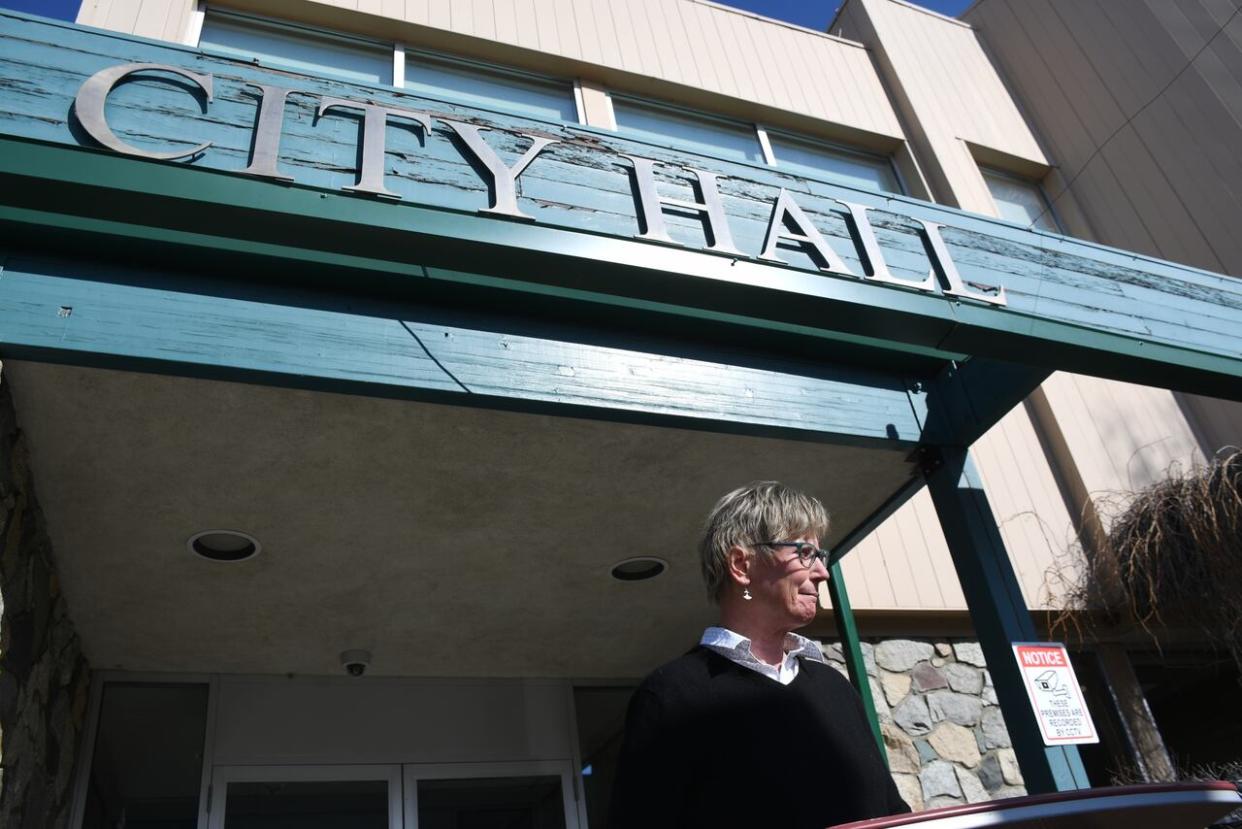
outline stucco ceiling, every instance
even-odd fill
[[[636,677],[688,647],[713,614],[703,595],[693,549],[699,522],[718,495],[750,479],[777,478],[817,493],[832,510],[837,537],[879,505],[910,473],[902,452],[413,402],[8,360],[4,365],[34,462],[37,494],[44,509],[69,608],[93,667],[174,671],[339,674],[338,653],[346,648],[369,648],[375,675]],[[264,551],[252,560],[228,564],[206,561],[186,552],[189,535],[208,528],[240,528],[260,538]],[[645,582],[619,582],[608,576],[612,563],[635,555],[658,555],[671,562],[664,576]]]

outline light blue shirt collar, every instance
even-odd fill
[[[787,633],[783,645],[785,656],[781,665],[770,665],[757,658],[751,651],[751,640],[724,627],[713,626],[706,629],[700,640],[700,645],[714,651],[743,667],[748,668],[783,684],[790,684],[799,672],[799,657],[821,662],[825,661],[818,643],[805,637],[792,633]]]

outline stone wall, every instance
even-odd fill
[[[0,371],[0,826],[10,829],[62,829],[68,824],[74,764],[88,702],[89,670],[62,597],[41,512],[34,497],[33,482],[27,450],[17,425],[6,379]]]
[[[893,639],[862,643],[873,698],[886,744],[892,774],[905,800],[916,810],[983,801],[1027,794],[980,646],[974,641]],[[846,670],[840,643],[824,643],[823,650],[828,661],[844,674]]]

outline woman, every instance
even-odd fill
[[[725,495],[710,513],[699,549],[708,595],[720,608],[720,625],[707,629],[698,647],[649,675],[635,692],[627,714],[626,731],[610,808],[609,829],[656,829],[660,827],[710,827],[714,829],[820,829],[840,823],[908,811],[888,774],[855,690],[836,670],[824,663],[818,644],[791,632],[815,619],[819,584],[827,579],[826,554],[818,545],[827,532],[828,517],[820,501],[774,482],[756,482]]]

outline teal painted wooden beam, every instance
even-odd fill
[[[860,696],[865,713],[885,764],[888,765],[888,757],[878,716],[875,707],[856,621],[851,607],[845,582],[839,563],[834,562],[830,568],[827,586],[832,604],[836,628],[840,638],[849,678]]]
[[[490,274],[499,278],[772,320],[927,349],[971,354],[1242,398],[1241,286],[1233,279],[892,194],[855,189],[812,177],[792,177],[763,166],[689,154],[597,129],[470,108],[382,86],[351,84],[279,71],[178,46],[0,12],[0,35],[7,60],[0,64],[0,133],[12,136],[0,146],[0,197],[12,209],[59,213],[287,249],[295,262],[315,255],[390,262],[396,279],[408,263]],[[901,280],[923,279],[930,263],[921,223],[933,222],[965,285],[1004,285],[1009,302],[1006,308],[819,271],[804,251],[783,250],[787,265],[758,259],[775,194],[783,188],[805,211],[854,275],[866,272],[840,199],[866,207],[890,270]],[[108,121],[118,134],[149,148],[186,147],[210,140],[210,148],[189,161],[148,162],[97,151],[68,115],[81,82],[100,69],[132,62],[154,62],[214,75],[216,91],[206,115],[184,87],[147,77],[123,85],[108,99]],[[626,153],[660,164],[662,190],[671,197],[690,196],[684,170],[693,166],[719,175],[721,201],[741,257],[705,254],[703,228],[694,217],[665,216],[674,245],[641,243]],[[423,135],[392,129],[385,185],[404,199],[398,202],[344,194],[354,178],[358,124],[350,117],[314,118],[316,100],[326,95],[426,111],[430,125]],[[521,177],[516,203],[535,223],[510,222],[477,213],[488,204],[488,189],[445,124],[451,118],[485,125],[498,152],[520,155],[529,134],[556,140]],[[280,168],[293,185],[238,175],[248,164],[255,113],[254,83],[278,84],[291,90],[280,134]],[[63,154],[37,161],[30,147],[60,147]]]
[[[807,439],[910,450],[921,430],[900,377],[765,358],[753,366],[741,355],[700,348],[693,359],[669,349],[662,353],[595,344],[582,329],[546,327],[540,336],[521,320],[493,315],[448,314],[403,304],[178,275],[102,268],[81,263],[9,255],[0,274],[0,356],[24,356],[61,361],[408,397],[466,405],[497,406],[755,434],[779,433]]]
[[[930,493],[949,547],[958,576],[1028,790],[1035,794],[1091,787],[1076,746],[1045,746],[1011,647],[1013,643],[1039,640],[980,478],[965,447],[942,447],[932,450],[925,467]]]
[[[619,307],[638,300],[769,320],[885,342],[895,351],[907,346],[919,352],[961,353],[958,346],[969,345],[978,355],[1241,399],[1242,359],[1051,319],[1033,319],[998,309],[978,309],[930,295],[679,248],[406,205],[396,205],[170,165],[0,138],[0,199],[16,219],[24,213],[59,214],[67,225],[91,221],[154,228],[157,233],[224,239],[239,250],[267,256],[280,252],[292,262],[337,260],[368,264],[408,284],[412,252],[435,273],[458,274],[462,263],[500,280],[536,283],[556,290],[587,291],[618,298]],[[1229,346],[1237,337],[1216,336],[1218,342]]]

